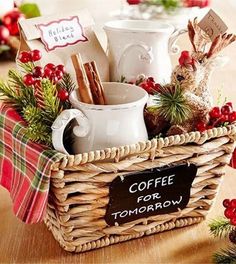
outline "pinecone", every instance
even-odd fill
[[[229,234],[229,239],[232,243],[236,244],[236,229],[233,229]]]

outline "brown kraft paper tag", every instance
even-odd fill
[[[209,11],[198,24],[200,28],[206,32],[206,34],[211,38],[212,42],[218,35],[223,34],[227,31],[228,27],[227,26],[219,16],[211,9]]]
[[[102,81],[109,81],[109,64],[108,59],[92,28],[94,22],[91,16],[87,10],[79,10],[79,11],[66,14],[60,14],[23,20],[19,21],[21,41],[19,52],[37,49],[42,52],[42,59],[36,64],[43,66],[48,63],[54,63],[55,65],[64,64],[67,70],[73,77],[76,81],[75,72],[71,60],[71,55],[80,53],[84,63],[92,61],[96,62]]]

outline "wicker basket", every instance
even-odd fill
[[[116,243],[151,234],[198,223],[204,219],[212,205],[224,172],[225,167],[229,162],[235,146],[236,126],[209,129],[203,133],[196,132],[152,140],[128,146],[103,150],[66,157],[59,163],[55,163],[52,168],[52,175],[49,201],[45,223],[56,239],[65,250],[73,252],[81,252],[110,245]],[[105,222],[104,218],[109,200],[109,185],[117,176],[154,167],[160,167],[171,164],[184,163],[196,164],[198,171],[191,188],[189,203],[186,208],[180,211],[168,214],[152,216],[116,226],[110,226]]]

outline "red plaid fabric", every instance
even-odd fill
[[[8,190],[13,202],[13,210],[16,216],[24,222],[30,224],[39,222],[43,220],[44,215],[48,198],[50,182],[51,167],[53,163],[58,161],[64,156],[55,151],[48,149],[44,146],[32,142],[26,137],[24,123],[19,114],[13,109],[4,104],[0,106],[0,184]]]

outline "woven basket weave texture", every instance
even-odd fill
[[[224,172],[224,168],[229,162],[235,147],[236,126],[231,125],[227,127],[214,128],[203,133],[195,132],[142,142],[133,145],[68,156],[52,166],[52,179],[47,212],[45,223],[56,239],[65,250],[73,252],[81,252],[93,249],[163,231],[198,223],[205,218],[212,205]],[[117,176],[147,169],[182,163],[189,163],[194,164],[198,167],[197,175],[192,184],[189,203],[186,208],[180,211],[168,214],[152,216],[140,219],[117,226],[108,226],[104,219],[109,199],[109,185]]]

